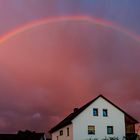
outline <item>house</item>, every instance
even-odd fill
[[[44,133],[40,133],[32,132],[27,130],[25,131],[20,131],[16,134],[0,134],[0,140],[46,140],[45,134]]]
[[[100,95],[94,99],[86,104],[80,108],[75,108],[74,111],[58,124],[49,131],[51,133],[52,139],[53,140],[89,140],[93,138],[98,138],[98,140],[100,140],[106,137],[116,137],[121,140],[122,140],[123,137],[128,136],[129,136],[135,133],[135,124],[139,122],[138,121],[125,112],[120,108],[106,98],[102,95]]]
[[[139,124],[137,132],[137,139],[135,140],[140,140],[140,124]]]

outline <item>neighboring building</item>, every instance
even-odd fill
[[[16,134],[0,134],[0,140],[46,140],[45,133],[37,133],[26,130],[25,132],[21,131],[20,131]]]
[[[139,124],[137,132],[137,133],[140,137],[140,124]]]
[[[123,137],[134,134],[135,132],[135,124],[139,122],[136,120],[121,109],[102,95],[100,95],[94,99],[86,104],[80,108],[75,108],[73,113],[72,113],[57,125],[50,130],[49,132],[50,132],[52,136],[52,140],[84,140],[92,138],[98,138],[99,140],[104,138],[107,137],[117,137],[121,140],[122,140]]]

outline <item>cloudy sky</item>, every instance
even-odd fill
[[[102,94],[131,115],[140,121],[140,63],[140,25],[140,0],[133,1],[111,0],[36,0],[0,0],[0,132],[15,132],[19,130],[27,129],[46,132],[68,114],[71,112],[74,107],[79,107],[90,100],[96,97],[97,95]]]

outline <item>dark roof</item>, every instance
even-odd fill
[[[77,116],[83,111],[96,100],[100,97],[101,97],[111,104],[115,107],[122,112],[133,121],[135,122],[133,123],[138,123],[138,121],[124,111],[113,103],[106,98],[102,95],[100,95],[98,96],[86,104],[80,108],[73,112],[69,115],[63,120],[50,130],[49,133],[52,133],[70,124],[71,124],[73,119]]]
[[[28,131],[22,132],[24,131],[20,131],[16,134],[0,134],[0,140],[39,140],[44,137],[44,133],[37,133]]]

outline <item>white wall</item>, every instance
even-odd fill
[[[52,134],[52,140],[57,140],[57,136],[58,136],[58,140],[73,140],[73,125],[71,125],[73,124],[69,125],[53,133]],[[69,126],[69,136],[67,136],[67,129]],[[63,130],[63,134],[61,137],[60,134],[60,130]]]
[[[122,137],[125,136],[125,123],[124,114],[109,103],[107,101],[100,97],[79,115],[72,121],[73,123],[73,140],[85,140],[88,138],[98,138],[99,140],[105,137],[106,136],[110,136],[110,137],[114,136],[119,137],[120,140],[122,140]],[[88,125],[95,125],[95,135],[88,135]],[[107,126],[113,126],[114,128],[114,134],[112,135],[107,135]],[[108,117],[103,117],[102,113],[102,109],[108,109]],[[98,116],[93,116],[93,108],[98,108],[99,113]]]

